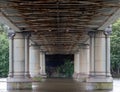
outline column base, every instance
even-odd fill
[[[73,79],[77,79],[77,77],[78,73],[75,73],[72,75]]]
[[[74,72],[73,77],[76,81],[82,82],[86,82],[86,80],[88,77],[88,75],[87,74],[79,73],[75,73]]]
[[[47,74],[45,73],[43,73],[39,75],[43,78],[47,78]]]
[[[42,81],[42,77],[40,76],[35,76],[37,77],[32,77],[33,82],[38,82]]]
[[[34,75],[30,76],[32,77],[32,81],[35,82],[37,82],[44,81],[46,77],[46,75],[37,74],[37,75],[32,76]]]
[[[113,88],[113,78],[111,77],[102,77],[98,76],[100,77],[90,77],[86,79],[87,85],[86,84],[86,89],[91,90],[112,90]]]
[[[10,78],[11,77],[7,78],[7,89],[10,90],[14,90],[15,88],[15,90],[28,89],[32,89],[32,80],[29,78],[23,78],[25,77],[21,78],[14,78],[16,77]]]

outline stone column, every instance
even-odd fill
[[[106,61],[106,76],[109,76],[107,77],[111,76],[110,68],[111,70],[110,65],[110,39],[109,35],[106,35],[106,58],[107,56]]]
[[[89,88],[98,89],[112,89],[112,79],[110,75],[110,44],[109,44],[110,42],[108,38],[109,37],[105,35],[104,32],[105,31],[96,31],[95,33],[94,48],[94,73],[93,75],[95,76],[90,76],[87,81],[88,82],[93,84],[89,85],[92,86]]]
[[[90,48],[90,52],[89,57],[90,55],[90,70],[89,73],[90,71],[89,76],[94,76],[95,72],[95,68],[94,55],[94,46],[95,38],[94,40],[95,36],[95,32],[91,31],[88,33],[90,37],[90,44],[89,42],[90,47],[88,48]]]
[[[14,54],[13,59],[14,63],[13,64],[13,69],[14,73],[13,71],[13,76],[12,78],[8,77],[7,81],[7,85],[8,89],[27,89],[32,88],[31,81],[31,79],[30,78],[26,78],[25,75],[25,41],[23,33],[16,33],[14,37],[13,52],[14,53],[13,56]]]
[[[29,70],[29,41],[30,33],[24,33],[25,37],[25,77],[30,77]]]
[[[105,43],[106,47],[106,77],[111,77],[110,66],[110,37],[112,30],[112,25],[111,25],[107,27],[104,32],[105,36],[105,42],[106,44]]]
[[[80,71],[79,67],[80,69],[80,65],[79,56],[79,52],[76,52],[74,55],[74,72],[73,77],[74,79],[78,79],[78,76]]]
[[[8,77],[13,77],[13,69],[14,71],[13,67],[14,61],[13,56],[14,56],[13,52],[15,52],[13,50],[14,46],[13,48],[14,43],[14,39],[15,33],[8,33],[9,41],[9,72]]]
[[[24,77],[25,69],[25,42],[24,37],[22,33],[18,33],[15,35],[14,42],[14,77]]]
[[[45,53],[43,53],[43,73],[45,77],[46,75],[46,69],[45,58]]]
[[[34,78],[36,77],[40,77],[40,61],[39,63],[40,59],[39,57],[40,55],[39,50],[40,50],[39,46],[33,45],[31,45],[30,48],[30,76]]]
[[[101,76],[102,77],[106,75],[105,73],[107,73],[105,71],[106,67],[105,63],[106,57],[106,52],[105,48],[106,50],[105,43],[105,36],[103,32],[104,31],[98,31],[95,35],[95,76]]]
[[[79,77],[79,81],[84,82],[85,82],[87,77],[88,77],[89,73],[89,45],[87,44],[82,44],[84,45],[80,46],[79,52],[80,52],[79,56],[80,64],[80,70]]]
[[[41,51],[40,52],[40,73],[41,77],[45,78],[46,76],[46,71],[45,58],[45,53]]]

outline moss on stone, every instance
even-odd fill
[[[16,89],[14,90],[20,89],[18,90],[27,89],[32,89],[32,83],[28,82],[9,82],[11,83],[7,83],[7,89]]]
[[[102,89],[106,90],[104,89],[108,90],[106,89],[112,89],[113,85],[111,82],[107,83],[101,82],[97,83],[95,83],[95,89],[98,90],[104,90]]]
[[[35,77],[34,76],[33,81],[42,81],[42,78],[40,77]]]

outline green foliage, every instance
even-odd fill
[[[67,77],[72,77],[74,70],[74,66],[72,62],[68,59],[67,61],[66,59],[64,65],[61,65],[61,66],[57,68],[58,72],[64,74],[66,78]]]
[[[5,32],[4,33],[4,29],[3,26],[0,26],[0,77],[6,77],[8,73],[8,68],[9,64],[8,59],[9,61],[9,48],[8,39]]]
[[[120,20],[119,20],[113,24],[113,31],[111,37],[111,67],[112,73],[116,73],[119,74],[120,72],[119,73],[120,69]]]

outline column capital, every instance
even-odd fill
[[[89,31],[88,34],[90,37],[94,37],[95,33],[95,31]]]
[[[44,54],[47,53],[45,51],[40,49],[40,52]]]
[[[29,39],[30,35],[31,37],[31,32],[23,32],[23,34],[25,37],[25,39]]]
[[[39,46],[35,44],[31,44],[30,47],[33,49],[38,49],[36,50],[40,49],[40,46]]]
[[[79,47],[79,49],[88,49],[89,45],[90,44],[81,44]]]
[[[75,51],[74,54],[79,54],[79,49]]]
[[[105,27],[104,34],[107,36],[111,35],[112,31],[112,25],[108,26],[106,29]]]
[[[15,32],[8,32],[8,35],[9,39],[13,39],[15,35]]]
[[[24,37],[23,32],[16,32],[14,38],[17,39],[24,39]]]
[[[105,38],[105,35],[103,30],[97,30],[95,33],[95,38]]]

